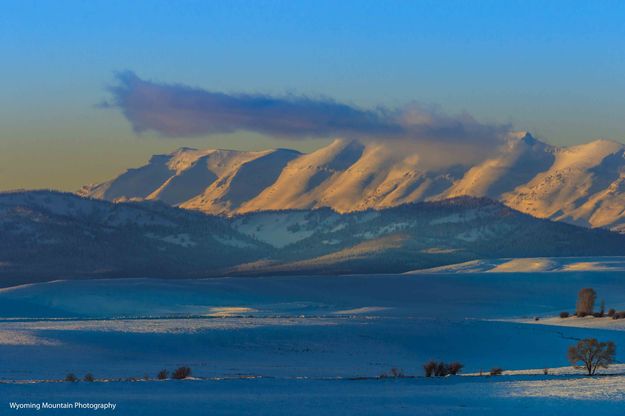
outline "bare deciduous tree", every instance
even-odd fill
[[[576,308],[576,314],[579,316],[585,316],[593,313],[594,305],[596,298],[596,292],[591,288],[584,288],[579,291],[577,303]]]
[[[429,377],[433,376],[435,371],[437,367],[437,363],[433,361],[430,361],[423,365],[425,376],[425,377]]]
[[[449,364],[449,373],[452,375],[456,375],[461,371],[464,366],[462,363],[458,362],[451,362],[453,363]]]
[[[586,369],[588,375],[595,375],[597,368],[607,368],[609,364],[614,362],[616,347],[612,341],[600,342],[596,339],[591,338],[581,340],[575,345],[568,348],[568,358],[572,365],[578,368],[582,368]],[[582,365],[578,366],[581,361]]]

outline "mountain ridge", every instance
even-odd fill
[[[181,148],[167,155],[155,155],[147,165],[128,171],[110,181],[81,188],[78,195],[114,201],[160,200],[173,206],[215,214],[231,216],[240,213],[284,209],[309,209],[327,206],[344,213],[372,208],[386,208],[412,202],[432,201],[465,195],[495,199],[515,209],[540,218],[546,218],[589,227],[602,227],[618,230],[625,230],[625,145],[611,140],[598,140],[570,147],[557,147],[542,142],[526,132],[516,132],[508,135],[499,148],[473,164],[462,164],[447,154],[443,144],[428,145],[387,142],[365,142],[357,140],[336,139],[328,145],[310,153],[281,149],[251,152],[226,150]]]
[[[0,284],[5,285],[70,278],[139,277],[193,278],[237,275],[340,274],[398,273],[459,263],[487,257],[536,257],[625,255],[625,235],[601,229],[590,229],[533,217],[486,198],[460,197],[446,200],[405,204],[393,207],[341,213],[327,208],[248,212],[226,217],[173,207],[159,201],[111,202],[51,191],[0,192]]]

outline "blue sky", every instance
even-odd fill
[[[258,149],[279,146],[310,150],[322,145],[327,138],[303,140],[276,139],[260,132],[243,132],[164,138],[152,131],[137,135],[119,110],[98,108],[97,104],[110,98],[106,87],[115,83],[115,71],[131,70],[144,80],[167,84],[178,84],[231,94],[294,95],[335,100],[358,108],[399,107],[411,102],[437,106],[448,114],[469,113],[482,123],[509,123],[554,144],[574,144],[601,137],[625,142],[625,1],[265,1],[8,1],[4,1],[0,21],[0,127],[0,189],[23,187],[49,187],[72,189],[86,182],[103,180],[129,166],[143,163],[153,153],[166,152],[180,146]]]

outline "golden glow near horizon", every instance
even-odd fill
[[[0,191],[16,189],[52,189],[68,191],[76,191],[83,185],[102,182],[113,178],[130,168],[138,167],[147,163],[153,154],[167,154],[181,147],[208,148],[219,148],[239,150],[263,150],[268,148],[283,147],[309,152],[325,145],[329,140],[313,140],[299,141],[277,140],[250,133],[244,132],[206,138],[191,138],[176,139],[164,138],[151,134],[136,136],[130,129],[124,119],[120,121],[121,126],[111,122],[108,129],[104,128],[98,131],[89,130],[85,133],[77,128],[73,129],[65,128],[36,136],[17,137],[16,139],[0,139]]]
[[[474,2],[425,1],[421,2],[332,1],[296,2],[196,2],[186,8],[161,0],[146,2],[38,2],[4,1],[0,29],[0,190],[19,188],[49,188],[73,190],[87,183],[104,181],[131,167],[143,165],[152,154],[171,152],[180,146],[250,150],[280,147],[309,151],[323,146],[328,140],[276,140],[247,132],[182,139],[169,139],[150,134],[136,136],[120,108],[101,109],[96,105],[110,99],[116,72],[133,71],[141,79],[171,86],[180,85],[235,97],[261,95],[269,97],[327,97],[355,108],[374,109],[380,105],[394,110],[412,102],[439,105],[447,115],[468,113],[484,124],[510,124],[514,130],[529,130],[536,138],[554,145],[573,145],[601,138],[625,142],[625,126],[622,115],[625,104],[625,61],[623,51],[625,2],[568,1],[565,11],[559,1],[489,2],[488,7],[475,7]],[[222,131],[228,131],[228,115],[217,114],[214,121],[223,121]],[[315,104],[309,109],[312,121],[318,122]],[[292,118],[293,125],[308,124],[304,118]],[[249,107],[243,98],[239,116]],[[246,113],[238,120],[249,126]],[[286,106],[283,114],[292,114],[293,108]],[[418,116],[411,122],[425,122]],[[274,120],[283,116],[274,111]],[[183,107],[191,101],[182,99]]]

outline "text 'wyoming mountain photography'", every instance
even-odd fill
[[[234,415],[621,415],[625,396],[625,8],[623,2],[504,0],[340,1],[21,1],[7,0],[0,15],[0,284],[0,414]]]

